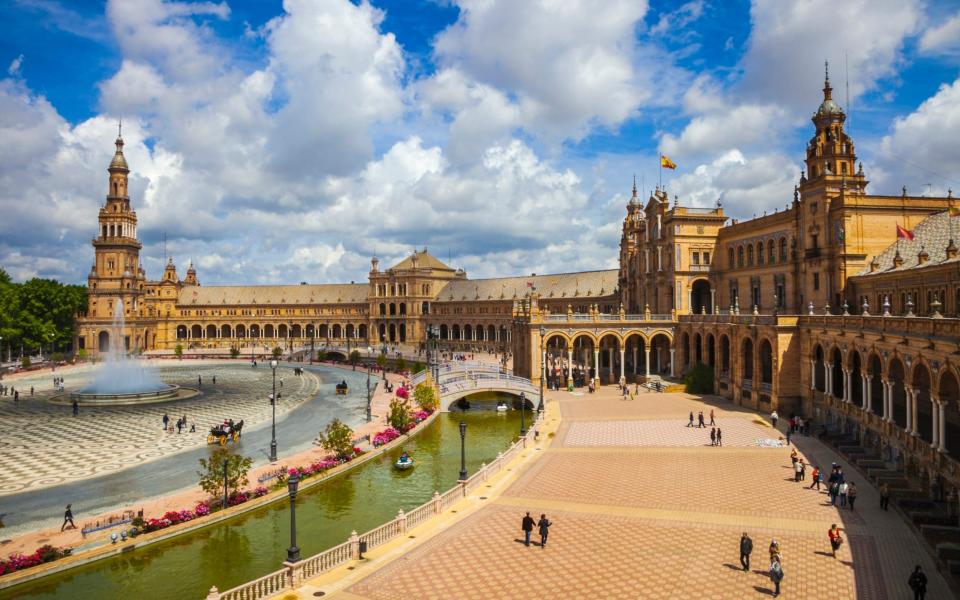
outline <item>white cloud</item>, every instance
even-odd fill
[[[663,135],[660,147],[663,152],[674,158],[708,155],[727,150],[732,147],[740,147],[761,142],[765,145],[774,145],[770,142],[779,143],[781,139],[778,134],[792,124],[786,119],[786,111],[775,105],[760,105],[745,104],[732,107],[720,107],[705,114],[693,118],[678,137],[671,134]]]
[[[15,77],[20,75],[20,71],[25,55],[21,54],[12,61],[9,65],[7,70],[8,74]]]
[[[960,48],[960,14],[955,14],[938,25],[928,28],[921,37],[918,46],[921,53],[928,54],[949,54],[957,52]]]
[[[685,28],[692,23],[698,20],[703,14],[705,6],[705,0],[693,0],[682,5],[674,11],[661,14],[656,24],[650,28],[651,35],[658,35],[674,33]]]

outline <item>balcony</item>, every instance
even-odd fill
[[[821,249],[819,247],[815,248],[805,249],[805,259],[821,258]]]
[[[696,272],[709,272],[711,267],[709,264],[691,264],[688,269],[689,271]]]

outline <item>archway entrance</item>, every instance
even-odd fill
[[[929,371],[927,370],[926,366],[921,363],[915,366],[912,381],[913,391],[916,408],[917,422],[913,425],[919,436],[928,443],[933,441],[932,425],[933,427],[932,406],[930,396],[930,387],[931,383]]]
[[[894,423],[902,428],[906,428],[906,401],[904,381],[904,368],[902,362],[895,358],[890,364],[888,377],[889,381],[892,385],[892,395],[891,399],[893,416]]]
[[[939,397],[944,406],[944,419],[943,428],[944,436],[940,443],[946,448],[948,454],[955,459],[960,458],[960,385],[952,372],[946,371],[940,376],[939,389]]]
[[[691,312],[694,314],[709,314],[713,312],[710,283],[706,280],[700,279],[693,283],[691,290]]]

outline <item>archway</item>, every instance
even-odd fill
[[[891,399],[892,405],[893,419],[895,423],[902,428],[906,428],[906,401],[904,381],[905,373],[903,364],[899,358],[893,358],[890,363],[888,370],[888,380],[892,385],[892,395]]]
[[[882,363],[878,355],[871,353],[868,365],[868,376],[869,380],[871,412],[878,415],[882,415],[884,410],[883,403],[884,397],[882,373]]]
[[[308,324],[305,329],[305,333],[307,338],[311,338],[312,339],[316,337],[316,329],[314,325],[312,324]]]
[[[713,312],[711,293],[711,288],[709,282],[704,279],[699,279],[692,283],[691,292],[691,312],[694,314],[709,314]]]
[[[842,367],[843,363],[842,359],[842,355],[839,348],[834,347],[831,353],[831,375],[830,379],[831,387],[830,394],[836,398],[844,398],[844,376]]]
[[[496,329],[494,325],[489,325],[487,329],[487,339],[494,342],[499,341],[496,337]]]
[[[694,337],[694,364],[700,364],[703,362],[702,345],[702,337],[700,333],[696,333]]]
[[[270,324],[264,325],[264,330],[263,337],[268,338],[274,338],[276,337],[274,325]]]
[[[715,339],[713,334],[708,334],[706,338],[707,350],[707,364],[711,369],[715,369],[716,365],[715,362],[716,358]]]
[[[772,346],[769,340],[763,339],[760,344],[759,349],[759,354],[761,370],[761,383],[765,384],[772,385],[773,381],[773,355]]]
[[[187,334],[187,326],[183,325],[178,325],[176,332],[176,338],[179,340],[187,339],[188,335]]]
[[[626,351],[625,357],[627,365],[627,372],[633,375],[633,380],[637,382],[637,376],[647,374],[645,361],[646,349],[646,344],[644,339],[640,333],[632,333],[627,336],[624,343]]]
[[[245,338],[246,336],[246,329],[245,325],[241,324],[238,324],[235,329],[237,339],[238,338]]]
[[[600,379],[602,383],[611,384],[617,384],[621,375],[620,346],[620,340],[615,334],[607,333],[602,336],[599,341],[600,355],[599,354],[600,366]]]
[[[943,426],[944,438],[940,441],[951,457],[955,459],[960,458],[960,386],[953,372],[946,369],[940,376],[939,387],[939,397],[944,406],[944,421]]]
[[[326,324],[321,324],[318,329],[318,337],[325,339],[330,337],[329,332],[329,326]]]
[[[203,330],[201,326],[197,324],[191,327],[191,337],[195,339],[202,338],[203,336]]]
[[[865,407],[864,388],[861,376],[863,372],[861,365],[861,358],[859,352],[855,350],[850,350],[850,365],[851,369],[850,382],[851,387],[850,392],[850,399],[856,406]]]
[[[651,354],[650,361],[652,373],[658,374],[664,376],[671,374],[671,360],[670,351],[672,342],[669,336],[663,333],[656,333],[651,340]]]
[[[399,341],[402,342],[406,342],[406,326],[403,322],[399,326]]]
[[[250,338],[261,338],[261,330],[259,324],[254,324],[250,326]]]
[[[573,351],[575,379],[578,373],[584,384],[588,383],[592,380],[597,379],[596,359],[597,359],[594,342],[592,338],[586,334],[582,334],[574,337],[572,344],[574,352]]]
[[[220,329],[220,337],[225,338],[231,338],[232,336],[231,326],[227,324],[223,324]]]
[[[448,332],[448,328],[446,324],[441,324],[440,327],[440,338],[441,340],[445,340],[449,339]]]
[[[397,328],[395,323],[391,323],[388,330],[389,332],[389,341],[394,344],[397,340]],[[338,327],[340,326],[335,326]]]
[[[814,386],[816,390],[823,393],[826,391],[825,386],[825,358],[822,346],[817,345],[815,349],[814,356],[815,365],[814,366]]]
[[[684,369],[688,368],[690,365],[690,340],[688,332],[684,332],[681,336],[680,341],[680,345],[681,363]]]
[[[366,339],[368,338],[367,329],[367,325],[365,324],[361,324],[358,328],[358,337],[361,339]]]
[[[289,327],[285,324],[280,324],[277,329],[277,337],[285,339],[289,337],[288,332],[289,334]]]
[[[912,381],[917,420],[914,426],[919,436],[930,444],[933,440],[932,426],[933,428],[932,406],[930,394],[931,382],[930,374],[925,364],[919,362],[914,366]]]
[[[551,389],[558,389],[566,384],[570,376],[570,364],[567,340],[561,334],[554,334],[547,337],[544,342],[546,383]],[[579,386],[583,385],[582,373],[579,378],[574,377],[574,385]]]
[[[730,341],[728,335],[722,335],[720,339],[721,370],[722,375],[729,377],[730,373]]]
[[[106,353],[110,351],[110,337],[109,332],[105,331],[101,331],[98,336],[98,351],[102,353]]]
[[[298,339],[304,336],[303,335],[302,328],[300,324],[294,324],[291,329],[291,337]]]
[[[355,336],[355,328],[353,324],[347,324],[345,329],[346,329],[345,333],[347,338],[352,340]]]
[[[396,307],[396,303],[390,303],[389,306],[389,315],[394,317],[397,313]]]
[[[331,337],[338,340],[342,338],[342,328],[340,324],[334,324],[331,329]]]
[[[754,373],[754,367],[753,363],[754,359],[754,346],[751,338],[747,337],[743,343],[741,356],[742,356],[741,379],[752,381]]]
[[[484,341],[485,334],[485,330],[483,326],[478,324],[474,329],[477,342],[478,341]]]
[[[466,340],[473,341],[473,334],[472,327],[469,323],[463,326],[463,331],[464,339]]]
[[[451,336],[453,340],[458,340],[458,341],[462,339],[461,332],[459,324],[454,324],[451,328]]]

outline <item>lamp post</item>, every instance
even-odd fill
[[[277,400],[276,387],[276,370],[278,365],[278,361],[274,359],[269,362],[272,370],[272,391],[270,398],[272,409],[271,441],[270,446],[270,453],[269,458],[271,463],[276,462],[277,460],[277,445],[275,424],[276,404]]]
[[[0,364],[2,364],[2,340],[3,340],[2,336],[0,336]]]
[[[371,365],[368,359],[367,368],[367,379],[366,384],[367,394],[366,415],[366,419],[368,423],[372,421],[371,392]]]
[[[223,462],[223,479],[224,485],[223,504],[223,508],[226,509],[228,505],[228,459],[224,457]]]
[[[290,537],[291,541],[287,553],[287,562],[294,563],[300,561],[300,550],[297,545],[296,540],[296,524],[295,501],[300,478],[298,473],[294,473],[288,479],[288,489],[290,501]]]
[[[540,358],[541,362],[539,392],[539,401],[537,409],[539,413],[544,410],[544,379],[546,375],[546,367],[544,349],[545,344],[544,339],[546,332],[545,327],[541,326],[539,331],[540,335]],[[571,371],[571,378],[572,376],[572,369]]]
[[[526,400],[525,393],[521,391],[520,395],[521,409],[521,428],[520,433],[521,437],[526,434],[525,419],[525,406]]]
[[[463,481],[467,480],[468,476],[465,464],[465,437],[467,426],[466,422],[460,421],[459,428],[461,440],[461,467],[459,475],[459,479]]]

